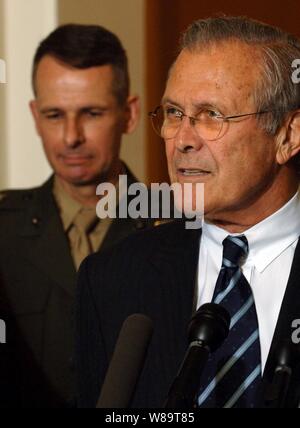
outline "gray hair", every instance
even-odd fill
[[[238,40],[259,49],[263,58],[258,65],[261,69],[261,78],[254,90],[253,98],[258,111],[274,110],[273,114],[261,115],[259,121],[264,130],[274,136],[282,125],[287,113],[300,107],[300,85],[294,84],[291,78],[292,72],[292,63],[295,59],[300,58],[300,41],[295,37],[277,28],[246,17],[224,17],[201,19],[196,21],[190,25],[182,37],[181,48],[192,51],[206,47],[217,42]]]

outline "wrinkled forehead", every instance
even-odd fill
[[[202,46],[191,49],[183,49],[170,70],[165,92],[164,98],[174,96],[187,100],[200,97],[199,95],[208,95],[211,97],[225,97],[234,102],[239,101],[243,103],[253,96],[255,90],[261,79],[261,69],[262,53],[258,48],[241,42],[233,41],[228,41],[206,46]]]

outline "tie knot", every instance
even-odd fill
[[[244,235],[236,236],[229,236],[224,239],[223,244],[223,255],[222,266],[230,268],[236,267],[240,266],[242,259],[247,257],[248,253],[248,243],[247,239]]]
[[[76,215],[73,221],[73,224],[81,231],[85,233],[88,233],[89,231],[96,222],[97,221],[97,217],[95,211],[95,209],[88,209],[82,208]]]

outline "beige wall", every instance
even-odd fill
[[[6,155],[5,151],[6,147],[4,143],[6,138],[5,137],[5,97],[6,85],[0,83],[0,159],[5,159]],[[3,3],[1,0],[0,5],[0,58],[5,60],[4,37],[4,28]],[[0,161],[0,183],[4,183],[6,175],[6,163]]]
[[[145,0],[58,0],[58,21],[60,24],[65,23],[89,23],[102,25],[118,35],[124,45],[128,55],[131,80],[132,93],[141,95],[142,102],[142,116],[140,124],[138,128],[133,135],[124,137],[121,156],[141,181],[145,179],[145,135],[144,124],[146,119],[144,104],[144,16]]]
[[[33,121],[29,111],[28,102],[32,98],[31,83],[31,65],[33,56],[38,44],[56,25],[56,0],[0,0],[0,37],[6,62],[6,77],[7,83],[1,86],[2,97],[0,114],[2,123],[1,131],[0,168],[0,188],[24,188],[39,185],[48,177],[51,171],[45,158],[40,140],[37,136],[33,125]]]

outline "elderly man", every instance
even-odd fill
[[[161,104],[151,115],[154,127],[165,141],[169,172],[172,183],[204,183],[204,222],[201,231],[186,230],[184,223],[178,222],[129,238],[113,252],[89,257],[82,266],[79,283],[77,357],[81,406],[95,406],[119,330],[127,316],[137,312],[145,314],[153,320],[154,332],[143,369],[131,403],[133,407],[162,407],[188,346],[187,327],[194,310],[206,302],[213,302],[223,306],[229,313],[231,321],[228,337],[220,348],[211,355],[202,375],[193,405],[201,407],[251,407],[273,405],[276,394],[272,384],[278,349],[282,340],[291,340],[293,320],[300,318],[299,264],[300,209],[298,192],[299,180],[297,165],[300,147],[300,88],[291,80],[293,59],[300,58],[300,46],[297,40],[279,29],[246,18],[226,17],[195,21],[183,36],[182,49],[171,69]],[[300,366],[293,369],[285,406],[297,406],[300,398]],[[119,266],[111,275],[112,266]]]
[[[53,407],[68,406],[74,396],[73,331],[73,308],[76,284],[76,271],[83,258],[93,251],[109,247],[131,233],[150,224],[147,219],[106,219],[99,221],[96,215],[96,205],[99,200],[95,190],[99,184],[105,182],[117,185],[120,174],[125,174],[129,184],[136,181],[119,157],[122,135],[133,131],[137,123],[139,110],[139,99],[129,94],[129,80],[126,54],[118,38],[109,31],[99,26],[77,25],[70,24],[58,28],[42,41],[35,54],[32,79],[35,98],[30,104],[37,131],[42,141],[45,152],[54,174],[44,185],[33,189],[3,192],[0,207],[0,254],[0,279],[12,318],[9,323],[7,345],[12,349],[14,344],[20,363],[14,370],[17,375],[16,397],[13,404],[28,407]],[[118,189],[120,198],[125,190]]]

